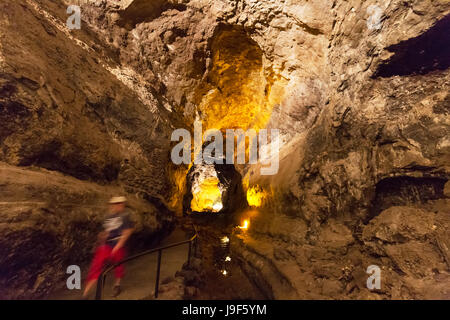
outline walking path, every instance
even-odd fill
[[[157,252],[150,254],[125,263],[125,276],[122,280],[121,286],[122,290],[121,294],[116,298],[112,297],[112,290],[114,279],[113,272],[108,273],[103,294],[103,300],[140,300],[153,294],[155,286],[156,271],[157,263]],[[160,281],[168,277],[174,277],[175,273],[182,268],[182,265],[187,261],[188,249],[188,244],[166,249],[162,253]],[[57,291],[50,295],[47,299],[60,300],[74,300],[81,299],[82,290],[70,290],[66,288]],[[163,246],[186,240],[189,238],[183,230],[176,228],[173,232],[157,246]],[[90,296],[91,300],[95,295],[95,290],[93,290]],[[82,274],[86,274],[88,270],[82,270]]]

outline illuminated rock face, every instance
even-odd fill
[[[246,195],[249,206],[257,208],[262,206],[264,201],[267,197],[268,195],[258,184],[247,189]]]
[[[206,81],[197,89],[198,111],[201,116],[202,122],[205,129],[229,129],[240,128],[246,130],[250,128],[255,129],[265,128],[271,115],[273,104],[269,104],[268,97],[270,93],[271,79],[266,76],[263,66],[263,52],[241,27],[234,27],[229,26],[219,26],[213,39],[211,49],[211,67],[206,77]]]
[[[194,170],[192,173],[193,181],[191,191],[193,198],[191,202],[191,210],[195,212],[203,212],[207,211],[212,212],[220,212],[223,207],[222,200],[222,193],[224,190],[224,186],[220,182],[213,164],[204,164],[206,165],[195,166]]]
[[[194,212],[224,213],[229,214],[239,210],[247,206],[247,203],[242,185],[242,177],[233,165],[221,164],[206,164],[193,164],[186,177],[186,192],[183,198],[183,213],[188,214]]]

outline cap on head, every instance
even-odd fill
[[[112,197],[109,202],[109,204],[114,204],[125,203],[127,201],[126,197],[122,196],[115,196],[117,197]]]

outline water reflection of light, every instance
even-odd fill
[[[226,270],[222,270],[221,272],[225,277],[227,275],[227,271]]]
[[[247,219],[246,221],[245,219],[242,226],[239,226],[240,229],[247,230],[249,226],[249,220]]]
[[[225,261],[231,261],[231,257],[227,256],[225,259]]]
[[[221,238],[221,242],[224,243],[228,243],[229,242],[229,238],[226,236],[225,236]]]

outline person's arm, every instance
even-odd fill
[[[108,236],[109,232],[105,231],[101,231],[98,235],[98,242],[99,244],[103,244],[106,240]]]
[[[112,251],[112,255],[113,254],[119,249],[123,247],[128,239],[130,237],[134,230],[134,228],[129,228],[124,230],[123,231],[120,238],[120,239],[113,249]]]

